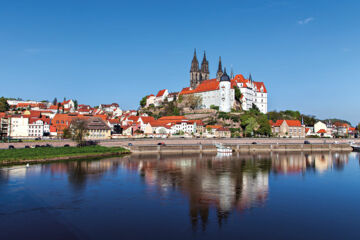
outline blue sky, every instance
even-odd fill
[[[143,96],[165,88],[176,92],[189,85],[189,70],[194,47],[198,49],[198,56],[206,49],[210,67],[210,74],[214,78],[219,55],[227,68],[233,67],[235,73],[248,75],[251,71],[254,81],[264,81],[269,92],[269,110],[293,109],[322,118],[333,117],[348,119],[354,124],[360,122],[359,99],[360,33],[360,1],[306,0],[249,0],[227,1],[93,1],[86,0],[40,1],[4,1],[0,2],[0,77],[1,81],[0,96],[34,99],[75,98],[81,103],[94,104],[117,102],[125,109],[136,108]]]

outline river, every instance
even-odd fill
[[[37,164],[27,166],[10,166],[0,168],[0,239],[176,239],[360,239],[359,225],[360,221],[360,155],[356,153],[327,153],[262,154],[248,155],[235,153],[231,156],[207,155],[147,155],[139,156],[131,155],[120,158],[60,162]]]

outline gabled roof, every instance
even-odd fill
[[[152,117],[150,116],[144,117],[146,116],[142,116],[140,117],[144,124],[146,124],[150,122],[156,120]]]
[[[109,119],[108,122],[112,124],[120,124],[120,120],[118,119]]]
[[[163,96],[166,90],[167,89],[162,89],[164,90],[160,90],[156,96],[156,97],[160,97]]]
[[[300,121],[298,120],[278,120],[274,123],[269,123],[273,126],[276,127],[280,127],[284,121],[285,121],[288,126],[291,127],[300,127],[302,126]]]
[[[326,133],[326,130],[325,129],[321,129],[318,131],[316,132],[321,134],[323,133]]]

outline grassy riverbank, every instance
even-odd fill
[[[123,154],[124,153],[129,153],[129,150],[119,147],[114,147],[92,146],[85,147],[63,147],[39,148],[17,149],[0,149],[0,164],[4,164],[32,162],[39,160],[43,161],[48,160],[54,160],[71,159],[87,157],[107,156]]]

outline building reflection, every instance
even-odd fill
[[[268,181],[271,168],[271,161],[269,157],[256,159],[252,156],[241,159],[236,159],[227,157],[223,159],[218,156],[206,155],[199,158],[199,155],[177,156],[166,155],[166,159],[162,160],[162,156],[155,155],[144,157],[135,157],[131,156],[123,160],[122,166],[129,169],[137,169],[147,185],[156,187],[161,192],[165,193],[171,190],[176,190],[185,194],[189,200],[189,213],[192,225],[195,231],[199,226],[205,231],[211,209],[215,208],[220,226],[234,208],[240,211],[250,208],[263,205],[267,198],[269,185]]]
[[[120,169],[138,173],[145,185],[150,189],[154,189],[164,197],[171,191],[179,192],[188,198],[189,215],[194,231],[200,229],[205,230],[209,222],[209,216],[213,210],[216,214],[219,226],[223,224],[233,211],[242,212],[255,207],[261,207],[265,205],[269,195],[269,175],[286,175],[318,173],[322,174],[331,169],[341,172],[349,161],[349,154],[327,153],[308,154],[304,153],[292,154],[235,154],[231,156],[224,156],[203,154],[187,155],[130,155],[123,158],[117,158],[87,161],[72,161],[34,165],[28,168],[21,166],[0,168],[0,186],[14,178],[19,179],[25,178],[29,174],[48,174],[56,176],[63,175],[67,178],[70,185],[74,191],[83,191],[89,182],[100,181],[105,174],[120,174]]]

